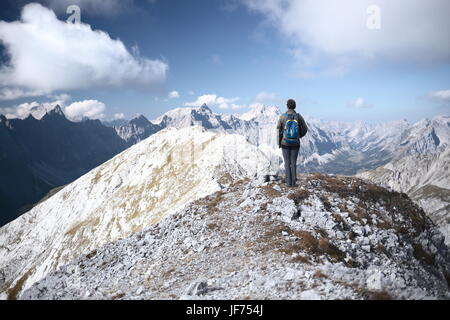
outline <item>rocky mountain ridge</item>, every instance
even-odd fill
[[[210,195],[195,201],[156,224],[126,238],[112,242],[88,252],[53,272],[34,284],[19,297],[23,299],[450,299],[450,254],[442,235],[422,211],[404,195],[364,182],[358,178],[310,174],[300,176],[299,188],[288,188],[273,177],[267,182],[250,179],[239,180]]]
[[[167,215],[194,200],[205,196],[216,191],[233,180],[248,177],[261,176],[270,170],[270,162],[257,147],[249,143],[241,135],[214,133],[200,127],[189,127],[184,129],[167,128],[128,149],[79,178],[51,197],[17,219],[0,229],[0,268],[3,278],[0,282],[0,296],[6,298],[12,288],[20,287],[24,289],[61,265],[68,262],[84,252],[95,249],[105,243],[141,230],[147,226],[157,222]]]

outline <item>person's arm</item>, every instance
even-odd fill
[[[282,114],[279,118],[277,125],[277,137],[278,147],[281,148],[281,143],[283,134],[282,129],[283,131],[283,127]]]
[[[306,122],[303,117],[303,116],[300,115],[300,120],[301,124],[304,128],[305,132],[305,134],[307,133],[308,129]]]

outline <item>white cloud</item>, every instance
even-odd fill
[[[355,64],[363,63],[391,61],[397,62],[428,63],[447,62],[450,58],[450,38],[448,34],[450,23],[448,16],[450,9],[450,0],[430,0],[425,2],[421,0],[342,0],[338,1],[320,0],[241,0],[248,8],[263,15],[266,21],[275,26],[290,42],[293,47],[292,52],[297,62],[297,67],[305,77],[321,74],[343,74]],[[367,12],[369,5],[377,5],[381,10],[381,30],[370,30],[367,26],[367,21],[370,16]]]
[[[45,92],[44,91],[34,90],[29,90],[20,88],[2,87],[4,88],[0,88],[0,100],[14,100],[23,97],[32,97],[41,96],[45,94]],[[1,75],[0,78],[1,80]]]
[[[178,92],[176,91],[171,91],[168,96],[168,97],[172,99],[179,98],[180,96]]]
[[[64,112],[67,118],[73,121],[77,121],[81,120],[85,117],[92,119],[101,119],[105,116],[104,112],[106,108],[105,104],[99,101],[95,100],[85,100],[83,101],[75,102],[65,108]]]
[[[444,102],[450,102],[450,89],[448,90],[444,90],[431,92],[429,95],[431,98],[437,101]]]
[[[62,104],[66,104],[64,103],[68,101],[73,98],[68,94],[64,93],[60,93],[62,94],[55,94],[49,95],[49,97],[57,101],[61,101]]]
[[[113,116],[113,120],[117,120],[124,119],[125,117],[124,113],[115,113]]]
[[[360,97],[357,98],[349,103],[349,106],[352,107],[362,109],[366,108],[370,108],[374,106],[373,105],[368,103],[364,98]]]
[[[215,94],[204,94],[206,95],[199,96],[196,101],[190,102],[184,104],[185,106],[196,107],[205,104],[209,106],[213,106],[218,107],[221,109],[236,109],[240,108],[240,106],[235,104],[234,102],[238,101],[240,99],[236,97],[234,98],[228,98],[220,97]]]
[[[245,104],[237,104],[236,102],[241,99],[238,97],[230,98],[220,97],[215,94],[206,94],[198,97],[195,101],[186,103],[183,105],[190,107],[196,107],[201,106],[205,104],[211,107],[217,107],[223,110],[236,110],[250,108],[261,105],[260,103],[254,103],[249,105]]]
[[[266,102],[278,100],[277,94],[264,91],[261,91],[256,95],[255,100],[259,102]]]
[[[160,60],[151,60],[129,52],[123,43],[119,40],[114,40],[105,32],[91,29],[87,24],[71,24],[58,20],[53,11],[39,4],[33,3],[27,5],[23,8],[20,21],[8,22],[0,21],[0,39],[6,48],[8,54],[11,58],[9,64],[1,66],[0,71],[0,100],[13,99],[23,96],[32,96],[48,94],[58,90],[69,90],[102,87],[148,87],[165,81],[168,68],[168,64]]]

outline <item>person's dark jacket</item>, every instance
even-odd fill
[[[283,132],[285,123],[287,119],[287,118],[284,113],[280,116],[280,117],[277,124],[278,138],[278,146],[281,147],[285,146],[286,147],[293,146],[292,144],[287,144],[287,143],[283,141]],[[297,113],[299,117],[299,125],[304,127],[307,131],[307,127],[306,123],[304,119],[301,115]],[[289,109],[285,112],[288,114],[296,114],[295,110],[291,109]],[[300,144],[300,140],[298,140],[298,144],[294,146],[299,146]]]

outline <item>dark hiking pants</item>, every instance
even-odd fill
[[[299,147],[282,147],[282,152],[284,160],[285,168],[285,181],[288,186],[294,186],[296,183],[296,167],[297,159],[299,151]]]

